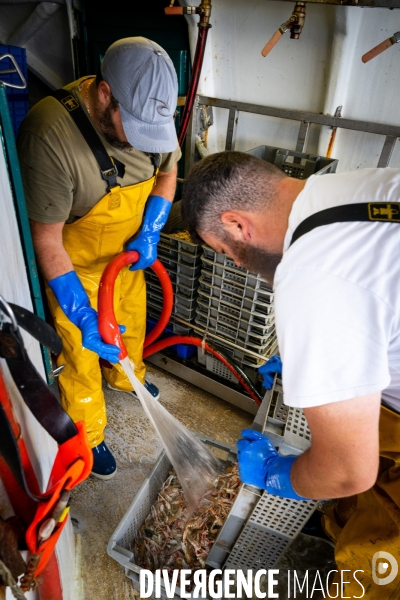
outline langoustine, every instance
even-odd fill
[[[186,504],[181,487],[175,473],[171,471],[160,492],[148,516],[139,531],[134,543],[133,549],[136,565],[152,571],[158,569],[167,569],[171,574],[174,569],[189,569],[193,571],[205,568],[208,555],[222,525],[227,517],[238,492],[241,483],[239,478],[237,463],[217,478],[213,488],[204,495],[197,510],[191,514]]]

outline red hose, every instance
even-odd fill
[[[226,366],[229,370],[238,380],[254,401],[259,405],[261,404],[260,400],[253,392],[246,382],[228,361],[216,350],[199,338],[188,336],[175,336],[162,340],[161,340],[146,348],[143,353],[143,359],[168,347],[177,344],[181,344],[194,345],[198,347],[203,347],[208,352],[212,354]]]
[[[128,353],[120,333],[119,327],[114,312],[114,288],[116,279],[121,269],[127,265],[134,264],[139,258],[138,252],[134,251],[119,253],[107,266],[102,275],[99,288],[98,303],[99,331],[101,336],[106,343],[112,344],[118,346],[121,350],[120,359],[126,358]],[[154,342],[165,329],[171,316],[173,305],[173,288],[168,274],[165,268],[158,259],[151,267],[158,277],[160,281],[163,293],[163,309],[158,323],[146,338],[144,344],[145,347]]]
[[[153,343],[165,329],[170,319],[173,306],[173,290],[170,278],[165,268],[157,259],[151,267],[160,280],[163,294],[163,307],[160,319],[154,329],[145,337],[143,359],[167,347],[178,344],[187,344],[202,347],[220,360],[239,381],[254,401],[260,406],[260,401],[246,382],[228,361],[217,351],[199,338],[182,336],[175,336]],[[118,358],[122,359],[129,356],[121,335],[114,311],[114,288],[116,279],[121,269],[127,265],[136,263],[140,255],[135,251],[120,253],[108,264],[102,275],[99,288],[98,303],[99,333],[105,342],[117,346],[122,350]]]
[[[206,43],[209,26],[204,27],[199,27],[198,35],[190,82],[185,104],[182,114],[178,138],[179,145],[181,148],[185,139],[189,122],[195,99],[202,67]]]

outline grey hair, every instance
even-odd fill
[[[182,203],[182,216],[194,241],[201,243],[201,233],[208,232],[223,238],[225,231],[220,217],[229,210],[244,210],[255,212],[263,210],[272,204],[277,196],[279,182],[287,176],[275,166],[250,154],[232,151],[212,154],[196,163],[185,182]]]

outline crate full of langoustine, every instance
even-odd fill
[[[217,449],[218,456],[223,455],[223,471],[212,489],[208,491],[196,512],[190,512],[186,505],[181,488],[167,456],[163,451],[152,471],[145,481],[110,539],[107,549],[108,554],[123,567],[134,588],[143,597],[157,598],[208,597],[190,594],[200,585],[208,589],[209,577],[213,582],[214,589],[220,589],[223,598],[224,568],[243,571],[245,577],[251,571],[255,574],[261,569],[270,569],[287,549],[316,508],[316,503],[297,501],[275,497],[254,487],[240,484],[237,471],[236,456],[234,448],[200,435],[203,442]],[[186,595],[180,595],[184,583]]]

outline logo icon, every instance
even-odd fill
[[[393,581],[396,577],[398,573],[398,564],[396,559],[390,553],[383,551],[378,551],[373,555],[372,562],[372,577],[374,582],[378,585],[387,585]],[[391,567],[391,571],[384,577],[381,576],[389,572],[389,567]]]
[[[372,220],[384,221],[393,222],[400,222],[400,203],[369,203],[368,205],[369,219]]]
[[[78,103],[72,95],[66,97],[61,100],[62,104],[66,107],[66,109],[70,112],[74,110],[79,107],[79,104]]]
[[[153,97],[149,98],[161,103],[156,107],[157,112],[162,116],[167,117],[171,115],[171,113],[169,105],[164,101],[160,99]]]

